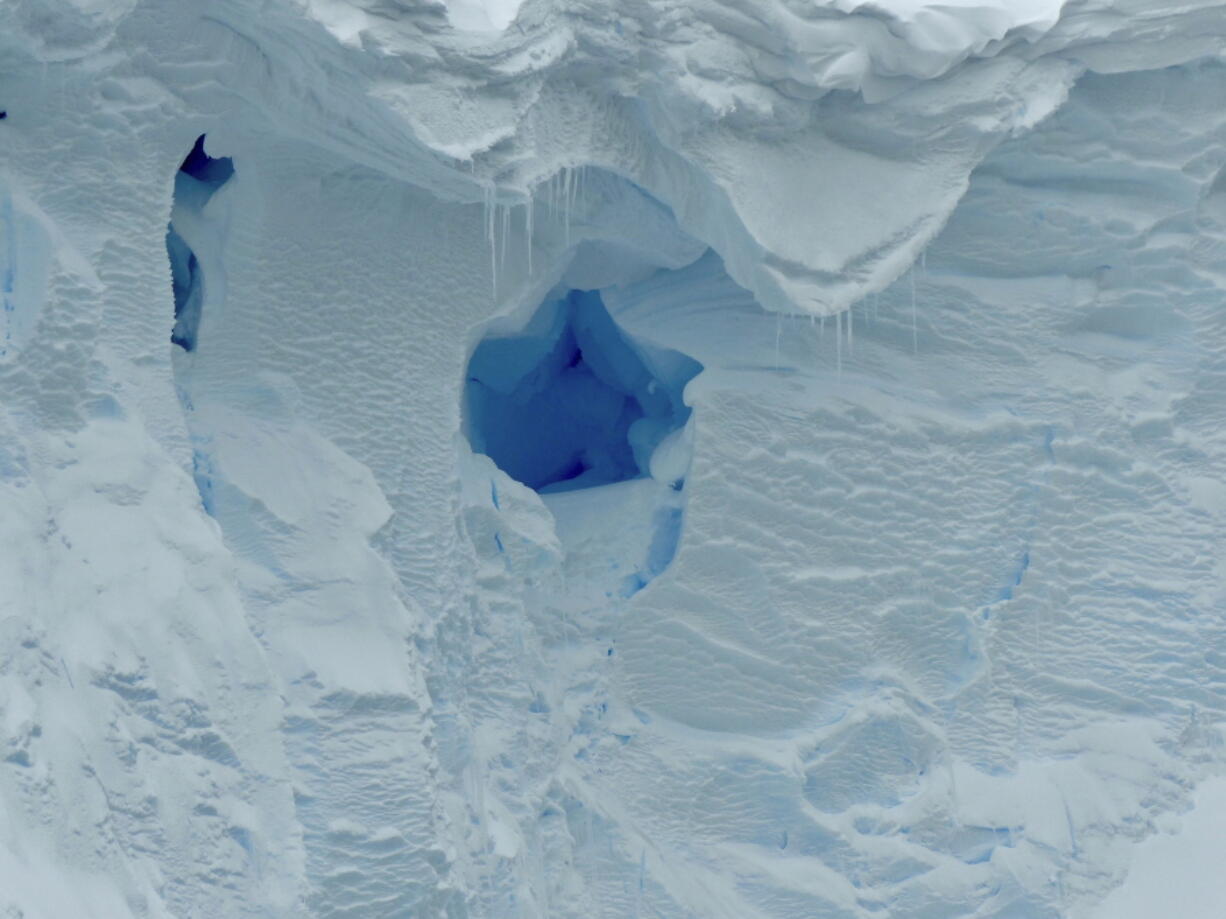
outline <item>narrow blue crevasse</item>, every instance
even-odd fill
[[[486,339],[479,344],[470,361],[466,389],[469,436],[474,450],[487,454],[506,474],[543,494],[600,486],[648,475],[651,454],[665,437],[685,424],[691,412],[681,399],[684,387],[702,367],[697,361],[672,350],[647,347],[626,337],[608,313],[598,292],[573,290],[545,303],[519,335]]]
[[[196,222],[208,201],[235,173],[231,157],[212,158],[204,150],[205,135],[200,135],[176,174],[172,215],[166,238],[167,251],[171,267],[175,322],[171,335],[171,342],[189,352],[196,349],[203,296],[203,276],[198,258],[176,226],[176,222]]]

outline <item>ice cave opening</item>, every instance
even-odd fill
[[[685,479],[690,466],[692,435],[691,411],[683,397],[685,386],[703,368],[699,362],[679,352],[649,344],[623,330],[607,310],[600,291],[559,287],[544,301],[524,327],[513,333],[490,333],[476,346],[469,363],[464,397],[467,435],[474,452],[485,454],[506,475],[536,491],[551,514],[570,569],[587,590],[601,596],[631,596],[664,571],[672,561],[681,537]]]
[[[171,335],[171,342],[188,352],[195,351],[203,303],[203,274],[197,254],[184,237],[184,232],[191,236],[191,229],[201,223],[204,207],[213,196],[235,173],[231,157],[211,157],[204,151],[205,135],[201,134],[180,166],[175,178],[172,217],[167,231],[166,244],[171,268],[175,323]]]
[[[466,385],[469,437],[474,450],[488,455],[507,475],[543,494],[584,489],[652,475],[652,459],[661,445],[684,426],[691,412],[681,396],[686,383],[702,368],[698,362],[675,351],[645,346],[625,336],[609,314],[598,291],[573,290],[546,301],[518,335],[485,338],[476,348],[470,361]],[[656,476],[665,475],[674,491],[681,488],[684,470],[662,471],[658,460]]]

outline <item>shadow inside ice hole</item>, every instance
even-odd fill
[[[625,333],[607,311],[599,291],[569,290],[547,299],[518,334],[489,336],[478,344],[470,360],[465,387],[466,428],[473,451],[486,454],[504,473],[539,493],[554,516],[563,545],[585,557],[578,567],[613,574],[609,591],[629,597],[668,567],[681,536],[682,490],[689,463],[689,442],[684,435],[691,411],[682,398],[686,384],[703,368],[699,362],[677,351],[646,345]]]
[[[685,424],[691,412],[682,399],[683,388],[702,366],[679,352],[640,346],[623,334],[605,308],[599,292],[572,290],[561,298],[545,303],[519,335],[484,339],[471,357],[466,388],[470,440],[474,449],[489,456],[509,476],[543,494],[599,486],[649,475],[651,455],[665,438]]]
[[[196,349],[203,298],[203,277],[198,258],[175,224],[185,220],[196,222],[201,220],[204,207],[210,199],[235,173],[231,157],[210,157],[204,150],[205,135],[200,135],[179,168],[175,178],[172,218],[167,230],[166,245],[171,268],[175,323],[171,335],[171,342],[189,353]]]

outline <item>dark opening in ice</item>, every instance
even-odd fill
[[[171,268],[175,322],[171,335],[171,342],[189,352],[196,348],[203,294],[203,278],[198,258],[176,226],[176,215],[181,222],[185,216],[194,224],[212,195],[234,175],[232,157],[210,157],[204,150],[205,135],[201,135],[181,165],[175,179],[172,219],[168,229],[166,243]]]
[[[513,336],[488,338],[477,345],[470,362],[466,387],[468,430],[473,449],[489,456],[506,474],[543,494],[603,485],[647,475],[652,452],[668,434],[684,425],[690,412],[681,399],[685,384],[702,368],[699,363],[677,352],[644,346],[625,335],[607,312],[599,292],[572,290],[563,297],[545,302],[522,332]]]
[[[185,174],[210,187],[214,191],[221,187],[234,173],[232,157],[211,157],[204,150],[205,135],[201,134],[197,139],[192,149],[185,158],[180,166],[180,172]]]

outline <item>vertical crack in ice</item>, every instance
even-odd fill
[[[224,222],[219,215],[209,213],[208,205],[216,194],[234,175],[233,160],[228,157],[211,157],[204,151],[205,137],[202,133],[182,162],[175,176],[171,219],[167,229],[166,244],[171,271],[175,321],[171,333],[172,349],[185,359],[197,349],[208,284],[224,289],[220,266],[221,230]],[[213,462],[206,439],[193,432],[193,475],[205,513],[215,515]],[[192,413],[194,404],[188,367],[176,359],[175,366],[179,396],[185,412]],[[209,294],[216,300],[223,291],[219,289]]]

